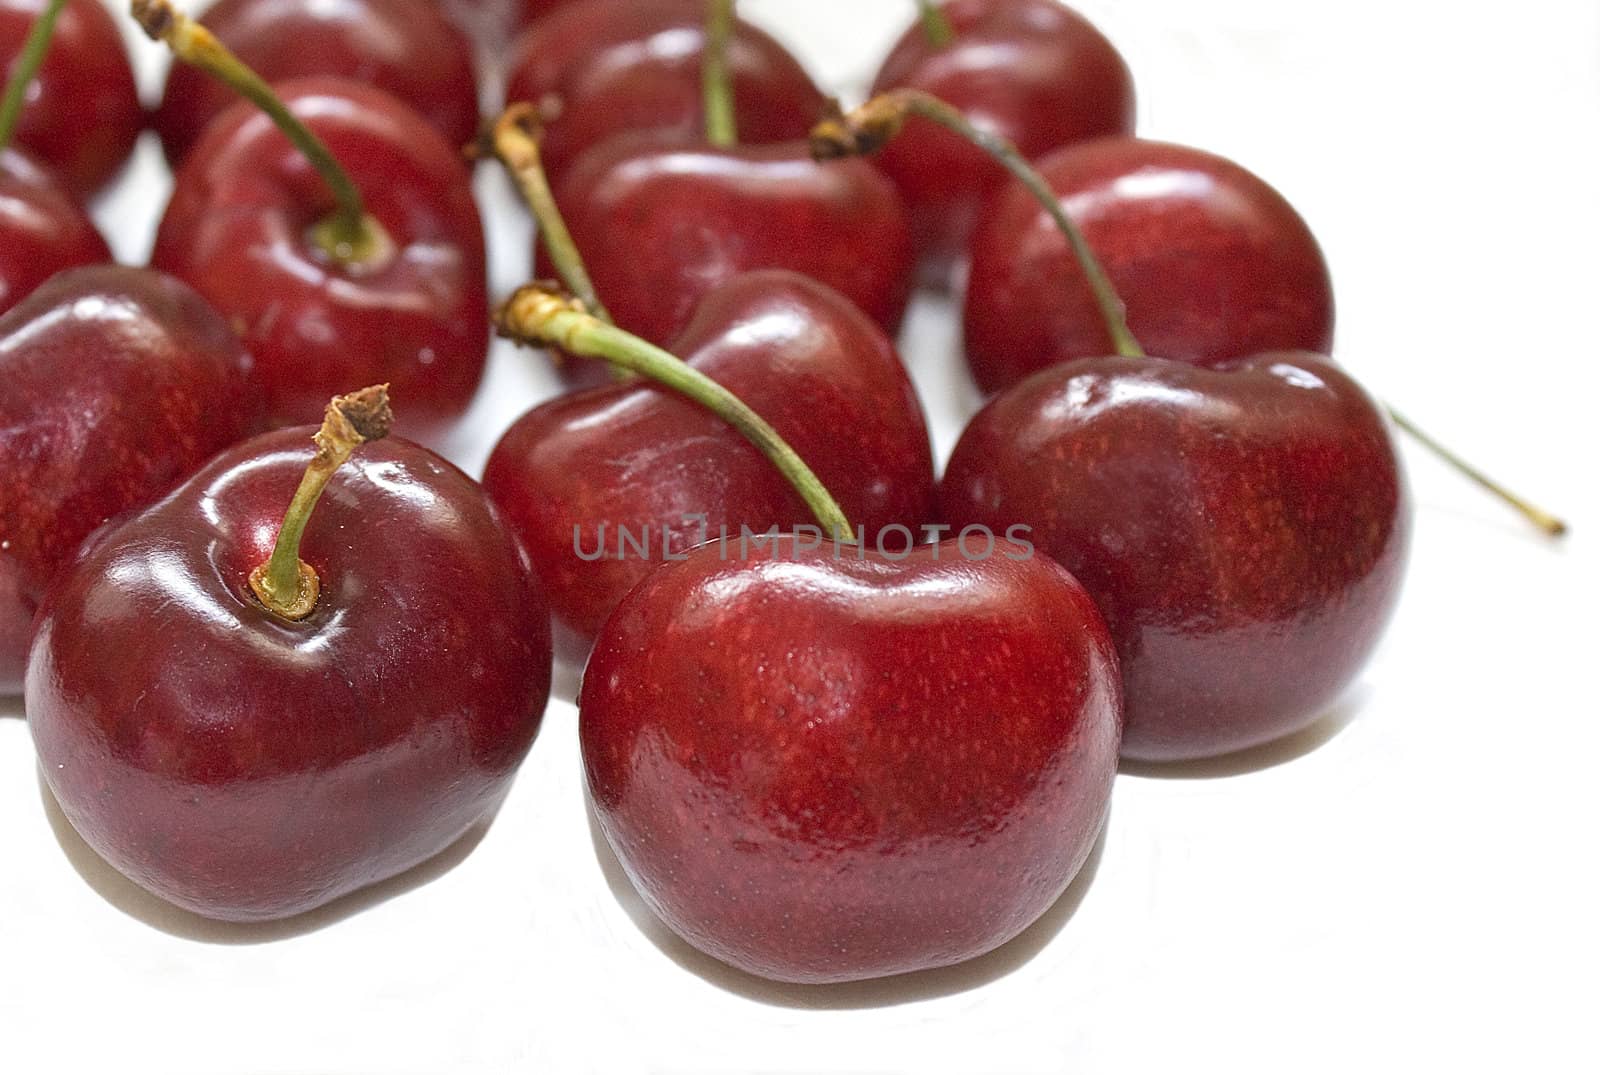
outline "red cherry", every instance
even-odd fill
[[[889,332],[897,332],[912,286],[913,254],[904,209],[891,184],[871,165],[857,160],[814,164],[805,145],[793,144],[716,148],[666,135],[617,137],[585,154],[556,187],[556,199],[600,295],[619,325],[657,344],[671,341],[684,329],[698,304],[716,287],[742,272],[764,268],[788,269],[811,277],[842,293]]]
[[[1164,761],[1215,755],[1254,746],[1301,729],[1319,717],[1358,674],[1389,620],[1403,576],[1411,513],[1394,444],[1380,410],[1355,382],[1325,357],[1276,352],[1219,364],[1214,370],[1154,359],[1094,358],[1053,366],[998,395],[970,424],[953,453],[941,489],[941,507],[953,525],[1031,526],[1031,539],[1080,579],[1104,614],[1120,655],[1128,714],[1122,754],[1135,760]]]
[[[939,7],[954,33],[954,41],[937,47],[921,25],[914,25],[899,40],[874,81],[873,95],[897,88],[914,88],[934,95],[961,111],[981,129],[1003,136],[1030,159],[1072,143],[1103,136],[1132,133],[1135,119],[1134,85],[1126,64],[1112,44],[1085,18],[1055,0],[954,0]],[[884,148],[878,161],[905,197],[920,254],[940,276],[964,253],[982,201],[1005,181],[1005,170],[967,142],[923,118],[911,117],[904,131]]]
[[[806,552],[788,537],[745,558],[710,544],[647,577],[606,624],[586,670],[580,705],[580,734],[592,799],[606,838],[651,908],[685,941],[757,976],[797,982],[834,982],[895,974],[955,963],[999,947],[1043,913],[1079,871],[1104,823],[1116,764],[1120,709],[1115,658],[1102,619],[1080,586],[1061,568],[1003,539],[983,559],[968,559],[953,541],[917,548],[899,561],[825,548]]]
[[[380,91],[342,79],[294,80],[276,87],[288,109],[319,137],[346,168],[393,247],[373,264],[339,265],[313,239],[311,230],[335,208],[328,188],[297,148],[253,105],[242,102],[217,118],[176,175],[174,192],[158,232],[151,264],[185,278],[227,316],[259,362],[275,424],[314,420],[330,396],[352,383],[387,382],[407,410],[401,428],[429,436],[465,410],[481,379],[489,343],[484,235],[465,166],[456,150],[410,109]]]
[[[1208,366],[1272,349],[1328,352],[1333,338],[1334,302],[1328,269],[1318,244],[1302,219],[1277,191],[1235,163],[1193,148],[1117,137],[1067,148],[1038,161],[1038,168],[1083,233],[1126,306],[1128,326],[1149,353]],[[966,356],[979,386],[989,393],[1010,386],[1035,371],[1065,360],[1113,353],[1114,346],[1081,271],[1056,225],[1021,184],[1007,185],[983,210],[971,243],[972,266],[965,311]]]
[[[18,124],[14,140],[55,172],[76,196],[83,199],[103,188],[120,171],[131,152],[145,120],[128,54],[118,27],[100,0],[68,0],[56,23],[50,44]],[[48,0],[0,0],[0,52],[7,74],[19,58],[24,42]]]
[[[72,557],[85,537],[108,519],[156,499],[226,446],[261,429],[264,406],[251,374],[251,361],[222,318],[185,284],[149,270],[99,265],[66,271],[52,278],[0,318],[0,610],[0,695],[19,688],[34,613],[45,589]]]
[[[591,638],[625,593],[663,561],[727,526],[736,539],[744,525],[759,533],[810,522],[811,513],[782,475],[724,419],[668,389],[629,381],[568,395],[536,407],[512,426],[496,447],[485,470],[484,485],[532,555],[557,618],[581,637]],[[934,471],[923,412],[890,340],[843,297],[808,278],[779,270],[738,276],[708,295],[673,351],[767,419],[837,497],[850,520],[874,537],[890,523],[918,529],[930,515]],[[621,529],[649,545],[643,554],[621,545]]]
[[[699,138],[705,125],[702,67],[704,61],[706,5],[702,0],[578,0],[543,19],[517,41],[511,58],[507,101],[552,102],[555,115],[543,139],[544,165],[556,183],[583,151],[623,132],[645,130],[671,132],[685,138]],[[728,54],[741,140],[760,144],[802,139],[825,110],[826,100],[798,62],[771,37],[742,21],[737,23]]]
[[[310,616],[293,623],[267,610],[252,593],[251,575],[272,552],[274,537],[311,457],[310,428],[268,434],[230,450],[174,492],[104,536],[54,589],[42,612],[28,671],[26,708],[47,781],[73,827],[111,864],[154,894],[206,917],[238,921],[285,918],[404,871],[443,850],[497,807],[533,740],[548,693],[551,660],[548,615],[523,555],[473,481],[437,456],[404,440],[369,446],[333,477],[298,549],[321,582]]]
[[[431,0],[345,0],[332,4],[309,0],[220,0],[199,19],[230,50],[270,83],[317,75],[345,76],[390,93],[431,123],[451,146],[464,146],[478,134],[478,97],[471,44]],[[193,66],[176,62],[171,69],[154,122],[170,163],[177,167],[210,122],[238,99],[231,89]]]
[[[0,314],[9,309],[55,273],[68,268],[110,261],[112,252],[78,201],[60,185],[56,178],[33,162],[26,153],[9,148],[0,153]]]

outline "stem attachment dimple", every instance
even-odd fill
[[[1051,217],[1067,240],[1091,290],[1117,354],[1127,357],[1145,357],[1144,351],[1128,327],[1124,305],[1082,233],[1047,182],[1009,140],[975,126],[960,111],[931,94],[912,89],[897,89],[879,95],[848,114],[838,111],[818,124],[811,133],[812,154],[818,161],[874,154],[899,133],[908,117],[914,115],[938,124],[981,149],[1020,181]]]
[[[264,111],[321,176],[336,204],[333,212],[310,229],[309,238],[332,262],[351,270],[373,270],[387,264],[394,252],[394,243],[380,223],[367,212],[359,190],[329,149],[286,105],[261,77],[239,59],[204,26],[175,9],[168,0],[131,0],[131,14],[150,39],[165,42],[179,60],[196,67],[220,80]]]
[[[330,400],[322,425],[313,438],[317,448],[286,513],[269,560],[254,569],[249,578],[250,588],[262,605],[279,618],[292,622],[303,620],[314,611],[320,594],[320,580],[314,568],[299,558],[299,547],[308,521],[329,479],[360,445],[387,436],[393,423],[386,385],[378,385]]]
[[[49,49],[57,20],[65,4],[65,0],[49,0],[32,25],[5,85],[4,96],[0,100],[0,151],[9,146],[26,103],[28,91]]]
[[[671,354],[593,316],[578,303],[538,283],[520,287],[496,314],[499,335],[526,345],[552,344],[573,355],[601,359],[651,379],[685,396],[722,418],[765,454],[799,494],[822,526],[843,543],[856,540],[845,514],[814,472],[766,421],[730,391]]]
[[[735,24],[735,0],[707,0],[706,39],[702,70],[705,120],[707,141],[714,147],[729,147],[737,144],[737,125],[733,97],[732,78],[728,57]]]
[[[954,43],[956,35],[947,17],[936,0],[917,0],[922,27],[929,44],[936,49],[944,49]]]

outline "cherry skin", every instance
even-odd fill
[[[1066,145],[1103,136],[1133,133],[1136,112],[1133,79],[1121,55],[1091,23],[1056,0],[954,0],[940,6],[956,37],[950,45],[935,48],[921,25],[913,25],[896,44],[874,82],[873,95],[901,87],[925,91],[955,107],[981,128],[1004,137],[1030,159]],[[937,279],[964,255],[981,204],[1006,181],[1006,171],[974,146],[926,120],[914,116],[876,158],[906,200],[918,249]]]
[[[0,318],[0,695],[19,690],[34,614],[48,584],[67,566],[85,537],[110,518],[158,498],[224,448],[261,430],[265,411],[249,358],[222,318],[182,282],[144,269],[94,265],[57,274]]]
[[[953,525],[1032,526],[1031,539],[1080,579],[1104,614],[1121,657],[1127,708],[1124,757],[1159,762],[1217,755],[1258,745],[1304,728],[1322,714],[1356,676],[1376,644],[1398,598],[1410,532],[1410,506],[1394,444],[1380,410],[1358,385],[1324,356],[1277,352],[1240,359],[1210,369],[1156,359],[1094,358],[1057,365],[1000,394],[967,426],[941,485],[941,507]]]
[[[112,865],[152,893],[200,915],[230,921],[280,919],[304,912],[432,858],[496,808],[533,740],[547,699],[551,662],[548,615],[524,556],[474,482],[436,455],[398,439],[365,446],[336,473],[309,522],[300,552],[321,577],[321,595],[309,619],[282,621],[255,601],[247,577],[266,557],[311,454],[310,428],[273,432],[233,448],[162,500],[98,539],[46,599],[29,663],[25,704],[47,781],[73,827]]]
[[[1120,705],[1115,656],[1102,620],[1083,589],[1060,567],[1002,539],[984,559],[965,558],[954,541],[917,548],[900,562],[831,547],[802,552],[803,541],[787,538],[745,557],[711,544],[649,576],[607,622],[585,673],[580,703],[580,737],[592,800],[606,838],[653,911],[690,944],[749,973],[783,981],[817,983],[878,977],[956,963],[991,950],[1018,934],[1053,903],[1087,859],[1106,816],[1117,759]]]
[[[892,185],[870,164],[859,159],[816,164],[803,144],[716,148],[657,133],[614,138],[585,154],[555,188],[556,199],[600,296],[619,326],[656,344],[667,345],[685,328],[699,303],[716,287],[742,272],[766,268],[787,269],[807,275],[842,293],[891,334],[898,332],[913,282],[913,252],[904,209]],[[548,276],[542,256],[538,275]]]
[[[0,152],[0,314],[7,310],[56,273],[69,268],[111,261],[111,253],[104,239],[77,200],[49,173],[23,152],[9,148]]]
[[[207,131],[176,176],[174,192],[158,231],[151,264],[188,281],[225,314],[258,361],[275,425],[317,421],[329,398],[355,384],[388,383],[401,411],[401,433],[433,436],[466,409],[482,376],[488,349],[487,283],[482,225],[461,155],[416,114],[385,93],[342,79],[293,80],[277,87],[288,108],[326,143],[361,190],[369,213],[385,227],[396,249],[382,264],[346,269],[334,263],[310,241],[308,231],[334,207],[326,186],[266,115],[244,101],[229,109]]]
[[[125,44],[115,21],[100,0],[69,0],[55,25],[53,37],[15,131],[15,144],[32,152],[38,160],[55,172],[76,198],[86,198],[103,188],[121,169],[131,152],[145,119]],[[46,0],[0,0],[0,52],[7,75],[17,60],[27,37]]]
[[[431,123],[451,146],[464,146],[476,137],[479,122],[478,97],[471,44],[431,0],[233,0],[220,0],[199,19],[220,41],[269,83],[320,75],[348,77],[390,93]],[[238,99],[233,90],[193,66],[176,62],[169,72],[163,97],[153,121],[170,163],[178,166],[209,123]]]
[[[1129,138],[1112,138],[1065,148],[1036,164],[1082,232],[1126,306],[1128,326],[1150,354],[1210,366],[1268,350],[1304,350],[1328,353],[1333,339],[1334,303],[1328,268],[1317,242],[1299,215],[1278,192],[1237,164],[1197,149]],[[983,209],[971,243],[971,273],[965,309],[966,356],[975,379],[984,392],[996,392],[1058,361],[1115,353],[1085,278],[1056,225],[1019,183],[999,190]]]
[[[726,528],[737,539],[742,525],[757,533],[814,522],[803,501],[767,459],[727,422],[673,391],[635,379],[560,397],[528,412],[503,436],[486,465],[484,486],[532,555],[557,619],[582,639],[591,639],[624,595],[662,562]],[[708,295],[672,352],[728,389],[774,426],[838,499],[849,518],[873,538],[891,523],[917,529],[931,516],[934,482],[930,443],[920,404],[892,344],[882,331],[836,292],[798,274],[770,270],[738,276]],[[622,544],[619,527],[648,544],[645,553]]]
[[[699,137],[705,128],[702,68],[704,55],[706,6],[702,0],[579,0],[541,20],[514,45],[506,100],[554,104],[555,115],[541,139],[541,159],[554,184],[583,152],[622,132],[647,130],[670,132],[686,139]],[[755,144],[802,140],[826,109],[826,100],[797,61],[772,38],[743,21],[737,22],[728,53],[740,141]]]

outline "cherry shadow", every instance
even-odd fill
[[[1237,776],[1263,771],[1294,761],[1311,753],[1335,738],[1356,720],[1371,694],[1371,688],[1363,683],[1349,690],[1342,699],[1310,725],[1298,731],[1265,744],[1213,758],[1161,763],[1124,760],[1119,764],[1119,775],[1159,779],[1210,779]]]
[[[551,697],[576,704],[581,687],[582,674],[592,647],[592,642],[581,637],[558,621],[553,621],[553,636],[554,661]]]
[[[0,692],[0,719],[11,718],[20,720],[25,719],[24,710],[24,700],[21,693],[9,694]]]
[[[595,854],[614,897],[643,935],[679,966],[725,991],[772,1006],[812,1010],[854,1010],[884,1008],[968,992],[1005,977],[1024,966],[1062,931],[1083,901],[1100,866],[1107,828],[1103,827],[1085,863],[1066,890],[1042,916],[1015,938],[990,953],[955,965],[865,981],[816,985],[775,982],[746,973],[699,951],[678,936],[648,908],[604,836],[590,800],[585,805]]]
[[[306,913],[281,921],[254,923],[229,923],[208,919],[163,900],[132,882],[99,856],[74,829],[61,810],[41,771],[38,776],[39,790],[49,824],[68,861],[88,885],[117,910],[153,928],[182,939],[211,944],[243,946],[271,943],[317,932],[439,878],[464,861],[485,837],[493,817],[481,819],[444,851],[404,873],[345,896]]]

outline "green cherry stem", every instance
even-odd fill
[[[951,131],[986,152],[1024,185],[1065,235],[1092,291],[1117,354],[1128,357],[1145,357],[1145,353],[1127,325],[1124,306],[1083,235],[1061,204],[1057,195],[1014,145],[1001,136],[979,129],[960,111],[931,94],[911,89],[898,89],[879,95],[850,113],[831,116],[816,126],[811,133],[812,155],[819,160],[874,154],[899,133],[908,117],[919,116]]]
[[[578,249],[557,205],[542,163],[540,145],[542,127],[537,107],[525,102],[510,104],[495,123],[490,136],[492,150],[517,185],[537,223],[539,240],[549,255],[563,284],[589,313],[608,324],[615,323],[601,302]]]
[[[9,146],[26,102],[28,91],[49,49],[55,25],[66,0],[49,0],[33,23],[5,86],[4,95],[0,100],[0,150]]]
[[[217,78],[265,112],[322,177],[335,202],[335,211],[311,228],[310,239],[333,261],[347,268],[373,268],[388,262],[394,245],[380,223],[366,213],[362,194],[326,145],[289,110],[269,85],[211,34],[209,30],[172,7],[170,0],[131,0],[131,10],[134,18],[150,39],[165,42],[177,58]]]
[[[596,318],[575,301],[538,284],[529,284],[515,292],[496,315],[500,335],[526,345],[555,345],[570,354],[603,360],[650,379],[685,396],[725,420],[767,456],[804,500],[822,526],[845,543],[855,541],[848,518],[812,470],[766,421],[731,392],[666,351]]]
[[[248,579],[252,591],[264,607],[283,620],[300,621],[314,612],[320,592],[320,580],[314,568],[298,556],[305,528],[329,479],[360,445],[387,436],[393,421],[385,384],[331,399],[321,427],[313,437],[317,449],[289,505],[269,560],[255,568]]]
[[[923,31],[930,45],[936,49],[944,49],[954,43],[956,35],[948,19],[937,0],[917,0]]]
[[[707,0],[705,49],[702,68],[705,119],[707,140],[713,147],[728,147],[737,144],[737,128],[728,55],[735,23],[735,0]]]

